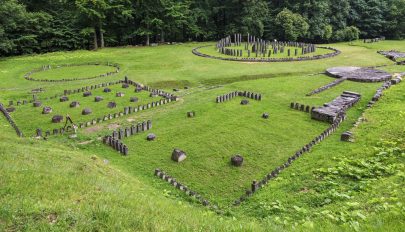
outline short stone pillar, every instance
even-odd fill
[[[341,141],[349,142],[350,141],[352,137],[352,133],[349,131],[347,131],[341,134]]]
[[[234,166],[238,166],[236,167],[242,166],[244,160],[242,156],[240,155],[236,155],[232,157],[231,158],[231,164]]]
[[[171,159],[176,162],[180,162],[184,161],[187,157],[185,152],[181,150],[176,148],[176,149],[173,150],[172,154]]]

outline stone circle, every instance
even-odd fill
[[[337,78],[341,78],[353,81],[360,82],[380,82],[389,80],[393,77],[392,76],[391,74],[382,70],[375,69],[371,68],[353,67],[333,67],[326,70],[326,73],[331,76]]]
[[[212,47],[212,45],[201,46],[193,49],[192,54],[202,57],[229,61],[252,62],[284,62],[297,61],[314,60],[328,58],[336,56],[342,53],[338,50],[330,47],[321,47],[314,44],[301,42],[281,41],[270,41],[258,38],[251,35],[234,34],[233,36],[228,36],[218,41],[214,49],[221,55],[217,56],[202,53],[200,50],[207,47]],[[315,53],[317,49],[329,50],[329,53],[318,55]],[[279,58],[276,54],[284,54],[285,57]]]
[[[96,62],[98,63],[93,63],[73,64],[67,64],[55,66],[47,65],[43,66],[40,68],[35,69],[25,74],[24,77],[27,80],[33,81],[48,82],[65,82],[83,80],[87,80],[92,79],[109,76],[115,75],[119,72],[120,68],[118,64],[114,64],[110,63],[103,64]],[[65,78],[60,80],[50,79],[36,79],[32,77],[32,74],[37,73],[44,71],[53,69],[57,69],[65,67],[74,67],[85,66],[83,65],[88,65],[101,66],[101,65],[113,67],[115,68],[115,71],[110,72],[91,77],[85,77]]]

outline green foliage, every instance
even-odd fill
[[[0,56],[5,56],[30,53],[39,53],[62,50],[91,49],[107,46],[133,45],[175,41],[186,41],[195,40],[200,41],[215,40],[234,33],[250,34],[270,40],[298,40],[319,43],[334,41],[350,41],[359,37],[370,38],[382,36],[398,39],[405,38],[405,0],[384,0],[298,1],[294,0],[282,1],[250,0],[245,1],[229,0],[118,0],[113,1],[97,0],[54,1],[50,0],[1,0],[0,12],[5,16],[0,21]],[[351,27],[350,24],[359,29],[359,33]]]
[[[302,16],[296,13],[294,13],[287,9],[282,10],[277,16],[275,20],[275,25],[279,26],[278,27],[281,38],[285,40],[295,41],[299,38],[304,38],[308,31],[309,27],[308,23],[305,20]]]
[[[349,41],[358,40],[359,38],[360,30],[357,28],[353,26],[349,26],[351,27],[346,27],[343,29],[336,31],[333,39],[336,41]]]

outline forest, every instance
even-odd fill
[[[154,43],[198,41],[212,41],[233,33],[250,34],[267,39],[272,39],[318,43],[349,41],[361,38],[373,38],[384,37],[388,39],[401,39],[405,37],[405,0],[213,0],[49,0],[0,0],[0,56],[6,56],[66,50],[87,49],[96,49],[108,46],[147,45]]]

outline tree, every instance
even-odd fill
[[[34,13],[27,12],[24,5],[20,5],[16,0],[0,0],[0,15],[3,15],[0,19],[0,54],[4,54],[15,55],[27,53],[40,52],[41,50],[41,39],[50,29],[51,15],[42,12]]]
[[[360,31],[357,27],[351,26],[350,27],[346,27],[343,29],[336,31],[334,38],[335,41],[350,41],[357,40],[359,39]]]
[[[387,4],[388,4],[388,15],[386,16],[387,22],[386,30],[385,34],[389,37],[397,39],[401,39],[405,38],[405,0],[389,0]]]
[[[108,16],[109,21],[114,21],[117,17],[127,17],[131,16],[130,3],[128,0],[117,0],[113,1],[105,0],[76,0],[75,2],[76,6],[83,17],[85,22],[89,23],[89,26],[95,28],[93,33],[94,37],[94,49],[98,49],[98,41],[102,49],[105,45],[103,25]]]
[[[275,20],[275,24],[277,25],[281,39],[289,40],[291,41],[295,41],[299,38],[303,37],[307,34],[309,27],[308,23],[305,20],[302,16],[296,13],[294,13],[287,9],[285,9],[278,14],[277,15]]]
[[[351,0],[351,5],[352,9],[351,10],[349,24],[354,25],[359,28],[363,37],[372,38],[381,36],[385,30],[387,23],[385,17],[389,14],[387,4],[385,0]]]

